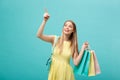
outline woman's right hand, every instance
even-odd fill
[[[49,16],[48,12],[45,12],[43,16],[44,16],[44,20],[47,21],[49,19],[50,15]]]

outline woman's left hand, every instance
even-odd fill
[[[87,47],[88,48],[89,43],[88,42],[84,42],[82,46],[82,48],[84,51]]]

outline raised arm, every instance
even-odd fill
[[[44,18],[39,28],[37,33],[37,37],[47,42],[49,42],[53,44],[54,42],[54,35],[47,35],[43,34],[44,28],[50,16],[49,16],[48,12],[45,12],[44,14]]]

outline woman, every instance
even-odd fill
[[[82,56],[85,49],[86,48],[88,47],[88,42],[83,43],[82,47],[80,51],[80,53],[78,53],[78,49],[77,34],[76,26],[74,22],[70,20],[67,20],[64,24],[62,31],[62,34],[59,38],[54,49],[52,57],[52,61],[48,77],[48,80],[75,80],[73,70],[71,66],[70,65],[70,58],[72,57],[74,65],[76,66],[78,65],[80,61]],[[49,15],[47,11],[45,14],[44,12],[44,18],[42,23],[39,29],[38,28],[37,37],[47,42],[50,42],[53,46],[54,42],[54,41],[56,37],[56,35],[44,35],[43,32],[45,25],[50,16]]]

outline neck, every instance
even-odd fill
[[[64,36],[64,41],[69,41],[69,39],[70,35],[64,35],[63,38]]]

